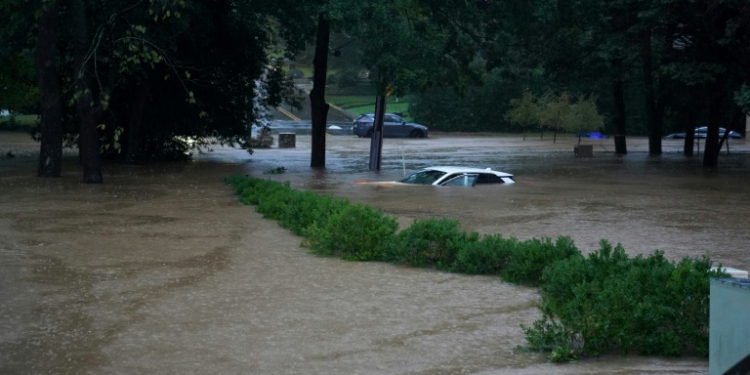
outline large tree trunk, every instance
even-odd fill
[[[313,62],[313,87],[309,95],[311,104],[312,126],[311,167],[316,168],[325,168],[325,136],[327,117],[329,106],[325,100],[325,90],[329,44],[330,24],[324,13],[320,13],[318,17],[318,24],[315,54]]]
[[[643,36],[641,53],[645,95],[645,109],[647,126],[649,133],[649,155],[662,155],[661,138],[662,134],[661,125],[661,120],[659,117],[659,111],[656,101],[656,90],[653,75],[654,73],[652,61],[651,35],[649,31]]]
[[[724,98],[724,95],[719,92],[723,92],[723,88],[716,88],[717,93],[710,98],[708,113],[707,136],[706,134],[705,149],[703,163],[704,167],[718,167],[718,156],[720,151],[719,134],[719,130],[722,120],[722,115],[721,110]]]
[[[76,71],[75,76],[75,87],[79,97],[76,104],[76,109],[80,126],[78,143],[80,160],[83,170],[83,183],[103,183],[100,155],[99,135],[97,129],[97,122],[100,111],[93,103],[93,97],[88,85],[89,75],[86,68],[89,45],[89,40],[87,30],[87,20],[85,12],[85,5],[83,0],[76,0],[72,8],[72,16],[75,27],[75,55],[74,59]]]
[[[57,50],[59,11],[57,2],[52,2],[44,11],[39,21],[39,28],[37,46],[37,64],[38,70],[41,113],[41,140],[38,170],[38,177],[60,177],[62,168],[62,106],[60,98],[62,94],[57,72]]]
[[[612,83],[614,107],[615,110],[613,120],[615,131],[614,139],[615,145],[615,153],[621,155],[627,154],[626,137],[626,113],[625,106],[624,87],[621,75],[621,66],[622,64],[620,60],[614,60],[612,64],[615,75]]]

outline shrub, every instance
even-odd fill
[[[335,212],[350,204],[348,200],[342,200],[336,199],[330,196],[322,196],[310,191],[305,191],[294,196],[287,201],[282,213],[280,221],[280,225],[289,229],[297,235],[307,236],[309,228],[316,223],[321,227],[326,227],[328,218],[332,217]]]
[[[471,274],[481,274],[498,275],[506,266],[513,248],[516,246],[518,241],[514,238],[505,239],[501,235],[498,234],[494,235],[485,235],[478,241],[470,241],[460,244],[452,271]]]
[[[547,267],[557,261],[580,255],[580,251],[576,247],[570,238],[560,236],[554,244],[548,237],[542,240],[537,239],[533,239],[517,243],[512,249],[507,265],[501,274],[504,280],[511,282],[537,286],[541,281],[542,275]]]
[[[339,256],[343,259],[365,261],[383,259],[385,251],[390,245],[395,235],[398,225],[395,219],[384,215],[381,211],[375,210],[368,206],[364,206],[347,204],[334,211],[326,221],[312,225],[307,231],[311,252],[319,255],[330,256]]]
[[[288,184],[276,185],[270,184],[266,185],[262,184],[258,185],[261,190],[257,198],[257,205],[256,210],[267,218],[277,220],[281,220],[289,203],[297,198],[301,193],[295,190],[291,189]]]
[[[234,186],[236,195],[237,194],[241,202],[248,205],[258,205],[260,198],[266,196],[272,192],[282,189],[291,189],[288,183],[283,184],[278,182],[248,177],[235,176],[224,180],[226,181]]]
[[[533,348],[562,351],[573,348],[576,355],[599,355],[615,351],[625,354],[631,353],[674,356],[689,353],[707,355],[709,277],[720,275],[710,271],[711,262],[708,258],[684,259],[677,265],[665,259],[662,251],[656,251],[647,257],[640,256],[629,258],[620,244],[614,248],[603,239],[599,250],[586,257],[573,257],[559,261],[550,266],[542,278],[540,307],[544,317],[530,328],[524,327],[527,339]]]
[[[468,235],[460,230],[460,224],[457,220],[441,219],[430,219],[426,220],[417,220],[410,226],[399,233],[388,254],[388,260],[398,263],[419,267],[435,266],[440,269],[451,269],[454,265],[459,247],[465,242],[476,242],[478,238],[477,234]]]

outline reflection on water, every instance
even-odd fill
[[[699,158],[687,159],[675,153],[653,158],[636,152],[621,158],[602,153],[591,159],[576,159],[566,149],[528,150],[508,143],[480,138],[409,140],[386,143],[382,171],[367,171],[368,141],[349,137],[328,137],[327,169],[310,170],[308,140],[300,136],[297,149],[258,150],[251,156],[243,151],[219,149],[188,164],[160,163],[140,166],[106,165],[104,185],[81,186],[74,157],[66,162],[63,179],[36,179],[34,153],[0,161],[0,321],[0,373],[78,374],[83,373],[151,373],[418,374],[578,374],[707,373],[707,362],[702,359],[674,359],[613,356],[558,367],[546,363],[543,355],[514,350],[525,343],[518,325],[531,323],[537,316],[535,289],[507,285],[494,278],[465,276],[372,263],[354,263],[308,255],[294,236],[241,205],[220,179],[238,173],[290,182],[293,186],[368,204],[400,217],[401,224],[430,217],[458,218],[466,230],[525,238],[570,235],[583,251],[594,250],[602,237],[622,244],[632,255],[662,249],[670,259],[707,254],[726,265],[749,269],[747,226],[750,176],[748,154],[722,155],[720,169],[706,172]],[[489,167],[515,174],[518,184],[469,188],[360,185],[354,182],[395,180],[421,167],[442,164]],[[284,166],[285,174],[263,173]]]

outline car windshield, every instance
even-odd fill
[[[418,184],[426,184],[428,185],[433,183],[441,177],[447,173],[445,172],[434,170],[427,170],[423,171],[417,172],[399,181],[403,183]]]

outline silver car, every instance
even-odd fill
[[[472,168],[449,166],[436,166],[422,169],[399,181],[397,183],[408,184],[415,184],[445,186],[471,186],[487,184],[511,184],[515,182],[513,174],[497,171],[490,168]]]
[[[427,138],[429,129],[426,126],[414,123],[408,123],[401,117],[395,114],[389,113],[384,114],[384,137],[398,137],[421,138]],[[371,137],[373,131],[374,117],[373,113],[359,115],[354,121],[354,125],[352,129],[353,134],[362,137]]]

